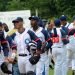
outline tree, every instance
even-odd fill
[[[68,16],[71,17],[75,14],[75,0],[0,0],[0,11],[6,11],[21,10],[27,10],[25,9],[29,10],[27,9],[31,10],[33,16],[34,14],[35,16],[35,10],[39,11],[38,12],[38,16],[40,16],[42,18],[47,18],[45,19],[53,17],[59,17],[60,15],[64,15],[63,14]]]

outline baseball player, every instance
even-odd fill
[[[75,27],[75,17],[73,17],[73,22],[71,24],[72,27],[69,29],[69,33],[68,34],[70,42],[69,45],[70,47],[67,46],[68,50],[68,66],[70,62],[71,63],[72,61],[72,66],[71,64],[72,68],[72,71],[73,75],[75,74],[75,56],[74,47],[74,43],[75,42],[74,39],[75,41],[74,36],[75,31],[74,33]]]
[[[61,27],[65,32],[66,33],[66,36],[68,38],[68,32],[69,32],[69,28],[71,28],[71,26],[70,23],[67,22],[67,17],[66,16],[62,16],[60,17]],[[65,71],[68,70],[68,67],[66,67],[66,66],[68,66],[68,57],[66,56],[65,59],[67,59],[67,60],[64,61],[64,64],[65,64],[64,66],[65,66],[66,68],[65,69],[67,69],[64,71],[66,73]],[[64,49],[67,54],[67,55],[69,54],[67,52],[69,51],[67,50],[66,45],[64,46]],[[71,65],[69,65],[69,68]],[[66,63],[67,63],[67,64]],[[71,63],[70,63],[71,64]]]
[[[4,54],[5,58],[8,56],[9,51],[7,41],[5,38],[3,28],[1,21],[0,24],[0,53],[1,51],[2,48],[3,49]],[[1,45],[3,47],[1,48]]]
[[[52,36],[52,32],[51,32],[54,26],[54,21],[52,20],[48,23],[48,27],[47,30],[49,34],[50,38]],[[49,67],[52,69],[53,69],[52,65],[54,65],[54,61],[52,57],[52,48],[50,48],[49,53],[49,57],[50,61],[48,62],[50,63]]]
[[[68,22],[67,21],[67,17],[63,15],[60,17],[61,24],[62,26],[66,26],[65,27],[70,29],[71,27],[70,23]]]
[[[75,29],[72,29],[70,30],[68,36],[69,34],[69,41],[70,41],[68,45],[67,44],[68,54],[68,63],[72,62],[72,66],[73,74],[71,75],[74,75],[75,73],[75,45],[74,47],[75,41]]]
[[[18,64],[19,70],[21,75],[26,75],[24,74],[29,75],[34,75],[34,68],[35,66],[30,63],[29,60],[31,57],[31,55],[27,48],[28,45],[30,41],[35,40],[33,41],[37,42],[37,46],[36,55],[39,55],[40,54],[41,46],[41,42],[39,38],[31,31],[23,27],[23,23],[24,23],[22,18],[21,17],[17,17],[16,19],[12,21],[13,23],[17,24],[18,28],[17,27],[18,31],[12,35],[10,36],[12,37],[14,41],[17,46],[17,50],[18,60]]]
[[[46,42],[49,44],[47,46],[45,45],[47,49],[49,49],[51,45],[51,41],[49,37],[48,38],[48,34],[47,31],[42,28],[38,26],[39,18],[36,16],[33,16],[29,17],[30,22],[31,20],[31,25],[32,29],[31,29],[40,39],[42,41],[42,45]],[[49,69],[49,60],[47,52],[48,51],[44,51],[44,47],[41,52],[40,59],[36,65],[36,75],[48,75]]]
[[[60,21],[61,20],[57,19],[53,22],[55,23],[55,28],[53,28],[52,32],[53,34],[52,39],[53,43],[52,48],[52,54],[55,60],[55,66],[54,71],[54,75],[61,75],[59,74],[63,75],[67,75],[67,71],[66,67],[68,66],[66,66],[67,62],[65,65],[64,61],[66,61],[66,52],[64,46],[69,42],[66,37],[66,32],[65,34],[64,30],[62,30]]]
[[[10,55],[11,54],[11,49],[13,50],[14,49],[13,47],[15,47],[15,44],[14,45],[12,40],[11,37],[7,36],[7,33],[6,33],[9,30],[7,26],[5,23],[2,23],[2,27],[1,27],[4,34],[4,36],[6,39],[8,43],[8,48],[9,48],[9,54],[8,54],[8,58]],[[0,59],[1,61],[0,61],[2,65],[2,62],[4,62],[4,60],[5,58],[4,58],[4,53],[3,53],[3,50],[1,50],[1,58]],[[12,65],[10,64],[7,65],[8,66],[8,69],[12,71]],[[10,48],[12,48],[10,49]],[[12,52],[13,53],[13,51]],[[9,60],[8,61],[9,62]],[[2,72],[3,73],[3,72]],[[4,74],[3,74],[4,75]],[[19,74],[18,74],[19,75]]]
[[[72,65],[72,69],[73,71],[74,69],[74,64],[75,60],[71,58],[72,56],[71,50],[67,50],[67,52],[68,58],[67,56],[68,61],[66,62],[68,62],[68,66],[71,67]],[[62,26],[62,28],[66,33],[68,36],[69,31],[75,27],[74,24],[75,26],[75,18],[73,16],[73,22],[72,23],[67,25],[68,26]],[[67,19],[65,17],[61,17],[60,19],[62,22],[62,19],[65,20]],[[73,72],[74,75],[74,70]],[[70,40],[70,39],[69,38],[69,40]],[[67,44],[67,46],[68,46],[68,45]],[[65,48],[66,48],[66,47],[65,46]],[[67,49],[68,49],[68,48],[67,47]],[[73,56],[74,58],[74,55]]]
[[[3,29],[3,25],[0,21],[0,58],[1,56],[0,61],[0,65],[4,62],[8,63],[9,62],[8,58],[9,52],[9,48],[8,43],[10,40],[8,36],[6,39],[5,34]],[[12,42],[10,43],[11,47],[14,49],[14,48],[15,46],[14,45],[11,44],[14,44]],[[5,74],[1,72],[3,75]],[[9,40],[8,41],[8,39],[9,39]],[[13,47],[12,46],[13,46],[14,46],[14,47]],[[2,52],[3,52],[3,53],[2,54]]]
[[[13,64],[12,63],[12,68],[13,74],[11,75],[20,75],[18,67],[18,63],[17,62]],[[11,35],[13,35],[17,30],[17,26],[18,28],[17,24],[13,23],[14,26],[15,27],[6,34],[11,37]]]
[[[66,35],[68,35],[69,28],[71,28],[70,22],[69,24],[67,21],[67,17],[66,16],[62,16],[60,17],[61,25],[62,29],[66,32]]]

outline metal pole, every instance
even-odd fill
[[[35,13],[37,17],[38,15],[38,9],[35,9]]]

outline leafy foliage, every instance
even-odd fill
[[[30,9],[32,13],[32,15],[35,15],[35,10],[39,11],[38,12],[38,15],[42,18],[48,18],[46,19],[54,17],[59,17],[61,15],[66,15],[70,17],[74,17],[73,16],[75,13],[75,0],[0,0],[0,11],[6,11],[21,10]]]

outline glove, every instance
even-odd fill
[[[30,63],[33,65],[34,65],[39,61],[40,57],[40,55],[35,55],[37,56],[31,56],[33,57],[29,58]]]
[[[3,73],[9,74],[13,74],[12,73],[9,69],[8,71],[8,66],[6,62],[3,62],[1,65],[1,69]]]

